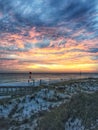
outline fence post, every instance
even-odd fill
[[[29,76],[28,83],[29,85],[32,78],[32,72],[29,72]]]
[[[35,80],[33,78],[33,86],[35,86]]]
[[[40,87],[42,83],[41,79],[40,78]]]

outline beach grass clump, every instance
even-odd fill
[[[96,92],[92,94],[86,94],[82,93],[73,97],[67,107],[68,112],[70,117],[72,116],[73,118],[77,118],[77,117],[82,119],[82,121],[85,127],[86,125],[86,128],[90,128],[91,126],[91,124],[95,124],[95,123],[98,118],[98,92]]]

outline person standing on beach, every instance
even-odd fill
[[[28,82],[29,84],[32,77],[31,74],[32,76],[32,72],[29,72],[29,77]]]

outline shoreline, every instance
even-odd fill
[[[52,83],[58,83],[64,81],[69,81],[74,80],[72,81],[78,80],[76,81],[80,80],[84,80],[88,79],[86,80],[93,79],[98,79],[98,77],[89,77],[87,78],[77,78],[63,79],[64,78],[60,79],[59,78],[57,79],[39,79],[39,80],[33,79],[30,81],[31,84],[33,84],[33,80],[35,81],[36,86],[40,86],[40,81],[41,80],[43,84],[48,84],[48,85]],[[27,82],[25,81],[24,81],[10,82],[12,81],[8,82],[6,82],[0,83],[0,87],[6,86],[10,87],[8,86],[15,86],[13,87],[22,86],[30,86],[30,85],[27,80]]]

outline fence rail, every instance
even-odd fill
[[[20,95],[24,94],[33,93],[34,90],[38,88],[36,86],[46,85],[50,85],[52,83],[56,83],[62,81],[62,79],[60,80],[50,80],[50,79],[46,81],[47,80],[42,80],[42,79],[38,81],[36,81],[33,79],[34,80],[30,80],[32,81],[28,83],[28,86],[0,86],[0,96],[5,95],[15,95],[20,94],[18,95],[22,94]]]
[[[20,95],[28,93],[33,93],[33,92],[35,89],[35,87],[31,86],[25,86],[27,87],[21,86],[14,86],[8,87],[10,86],[5,86],[1,87],[0,85],[0,96],[7,95],[15,95],[19,94]]]

